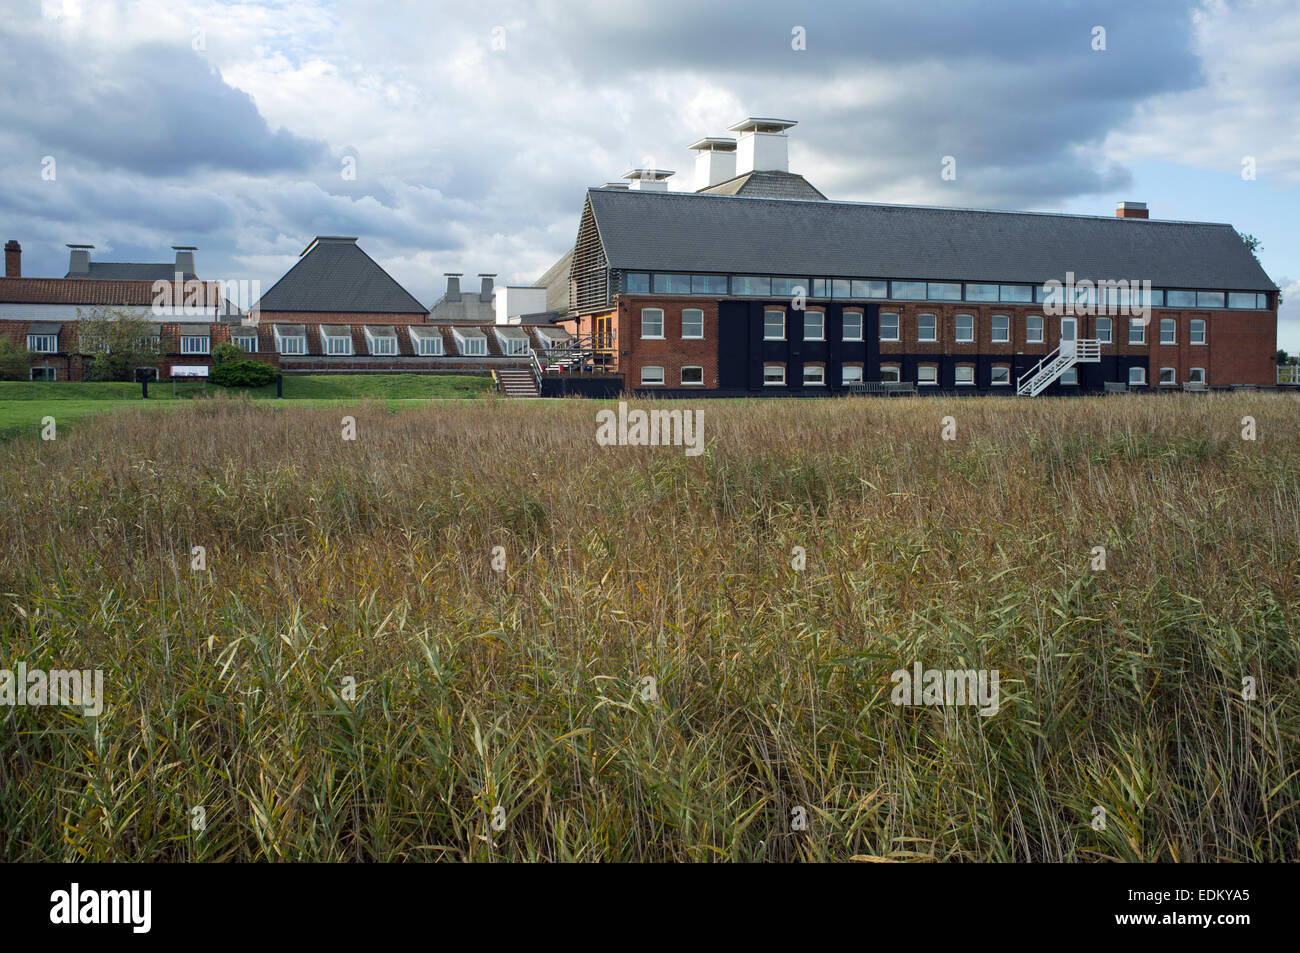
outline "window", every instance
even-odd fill
[[[858,312],[843,312],[843,327],[842,340],[847,341],[863,341],[863,315]]]
[[[1244,293],[1230,292],[1228,295],[1228,307],[1232,309],[1254,309],[1256,306],[1256,297],[1255,293]]]
[[[803,382],[804,386],[824,386],[825,382],[825,370],[823,365],[804,365],[803,370]]]
[[[842,365],[841,372],[841,384],[846,385],[852,383],[863,381],[863,367],[860,365]]]
[[[691,290],[691,276],[686,274],[654,274],[653,279],[653,288],[655,293],[662,294],[689,294]]]
[[[662,366],[643,366],[641,369],[641,375],[640,380],[642,385],[652,386],[653,385],[663,385],[665,380],[664,369]]]
[[[808,280],[803,278],[783,277],[773,277],[771,281],[771,295],[776,296],[792,296],[802,293],[806,295],[809,284]]]
[[[496,327],[495,333],[503,354],[507,356],[528,356],[531,350],[531,343],[526,331],[517,327]]]
[[[398,351],[396,332],[384,333],[393,329],[374,329],[367,327],[366,332],[368,350],[371,355],[384,356],[396,355]]]
[[[763,372],[763,381],[765,386],[783,386],[785,383],[785,369],[784,365],[778,364],[765,364]]]
[[[1146,373],[1144,367],[1134,366],[1129,368],[1128,382],[1130,386],[1144,386],[1146,383]]]
[[[726,296],[727,292],[727,277],[720,275],[691,275],[691,293]]]
[[[830,283],[827,279],[821,278],[814,278],[812,281],[812,287],[810,297],[815,298],[822,299],[830,297],[829,291]]]
[[[895,313],[882,313],[880,316],[880,341],[899,341],[899,315]]]
[[[36,353],[57,353],[58,348],[57,344],[58,338],[58,334],[28,334],[27,339],[27,350]]]
[[[1062,385],[1078,385],[1077,372],[1077,367],[1071,367],[1063,371],[1059,379]]]
[[[703,370],[702,366],[685,366],[681,368],[680,377],[680,383],[685,386],[702,386],[704,382],[703,379]]]
[[[993,284],[971,284],[967,283],[965,287],[966,295],[966,300],[973,301],[997,301],[999,296],[999,290],[997,285]]]
[[[927,286],[925,282],[892,281],[892,298],[903,300],[924,300],[927,295]]]
[[[764,314],[764,340],[785,340],[785,311],[767,310]]]
[[[973,365],[965,364],[958,364],[955,369],[955,384],[959,386],[974,386],[975,382],[975,369]]]
[[[306,353],[306,341],[304,335],[281,335],[277,334],[276,337],[279,353],[283,355],[301,355]]]
[[[1176,321],[1173,319],[1166,318],[1160,320],[1160,343],[1163,345],[1172,345],[1176,343]]]
[[[1099,317],[1096,322],[1096,335],[1099,342],[1103,344],[1108,344],[1112,343],[1112,320],[1108,317]]]
[[[254,335],[237,335],[232,338],[233,342],[243,349],[247,353],[258,353],[258,338]]]
[[[849,279],[833,279],[831,282],[831,293],[833,297],[842,299],[851,297],[852,283]]]
[[[1145,332],[1146,328],[1145,319],[1135,318],[1130,318],[1129,323],[1129,339],[1128,343],[1131,345],[1141,345],[1145,344]]]
[[[937,341],[937,323],[936,316],[932,314],[920,314],[918,317],[918,334],[917,338],[918,342]]]
[[[1032,286],[1026,285],[1001,285],[999,288],[999,299],[1003,302],[1015,302],[1028,303],[1033,301],[1033,290]]]
[[[444,352],[443,339],[440,332],[436,329],[419,329],[411,328],[410,333],[414,349],[418,356],[443,356]]]
[[[995,386],[1006,386],[1010,384],[1010,366],[1003,364],[994,364],[991,370],[991,384]]]
[[[650,290],[650,275],[646,273],[627,273],[625,276],[625,288],[628,293],[648,293]]]
[[[1189,369],[1188,383],[1195,383],[1204,384],[1206,379],[1205,376],[1205,369],[1200,367],[1193,367]]]
[[[486,356],[488,352],[486,335],[480,330],[473,328],[453,328],[453,334],[459,354],[463,356]]]
[[[882,280],[852,280],[852,298],[886,298],[888,294],[887,282]]]
[[[1167,386],[1176,384],[1176,369],[1172,367],[1161,367],[1159,373],[1159,383],[1163,386]]]
[[[1202,319],[1194,319],[1190,321],[1190,327],[1189,340],[1192,345],[1206,345],[1206,322]]]
[[[30,380],[52,382],[57,380],[57,372],[55,367],[30,367]]]
[[[1190,291],[1185,291],[1167,290],[1165,295],[1167,306],[1171,308],[1190,308],[1196,306],[1197,293]]]
[[[704,312],[699,309],[685,309],[682,313],[682,339],[702,339],[704,335],[703,327],[704,323]]]
[[[1026,343],[1042,343],[1044,339],[1043,336],[1043,318],[1040,316],[1029,316],[1025,318],[1026,328],[1026,333],[1025,337]]]
[[[1269,295],[1266,293],[1258,293],[1256,297],[1257,302],[1256,307],[1260,309],[1269,309]]]
[[[664,313],[662,309],[646,308],[641,311],[641,338],[646,339],[664,339]]]
[[[757,276],[735,276],[731,279],[732,289],[732,294],[738,296],[766,296],[771,294],[771,283],[770,278]]]
[[[804,324],[803,341],[825,341],[825,312],[809,310],[804,312]]]
[[[210,350],[210,338],[205,335],[181,335],[180,340],[182,354],[208,354]]]
[[[927,297],[932,300],[960,300],[962,291],[961,283],[950,283],[928,282],[927,287]]]
[[[1220,291],[1202,291],[1197,293],[1196,297],[1197,301],[1197,307],[1204,308],[1220,308],[1224,307],[1224,303],[1225,293]]]
[[[917,371],[917,382],[921,385],[937,385],[937,367],[934,365],[919,365]]]
[[[956,341],[959,343],[970,343],[974,341],[974,316],[967,314],[958,314],[956,317]]]
[[[993,315],[991,319],[991,341],[994,343],[1008,343],[1010,340],[1010,320],[1008,315]]]
[[[900,367],[897,365],[882,365],[881,370],[881,381],[884,383],[898,383],[900,380]]]

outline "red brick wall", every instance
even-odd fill
[[[641,369],[647,365],[664,366],[664,389],[680,388],[680,371],[683,366],[701,366],[703,370],[703,389],[716,389],[718,385],[718,301],[691,297],[674,298],[661,296],[633,297],[620,296],[615,319],[618,323],[619,370],[624,374],[624,386],[630,389],[640,387]],[[661,309],[664,313],[664,340],[642,339],[641,334],[641,313],[643,308]],[[703,339],[682,339],[682,312],[686,309],[703,310]]]

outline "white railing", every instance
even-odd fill
[[[1057,348],[1044,357],[1037,365],[1026,374],[1017,379],[1017,396],[1036,396],[1057,379],[1068,369],[1078,363],[1095,363],[1101,360],[1101,342],[1097,339],[1072,339],[1061,339]]]
[[[1293,364],[1277,365],[1277,375],[1276,384],[1300,385],[1300,365]]]

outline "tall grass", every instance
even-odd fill
[[[54,442],[18,441],[0,447],[0,666],[103,668],[108,704],[98,719],[60,708],[0,708],[0,856],[12,860],[1127,860],[1300,860],[1300,624],[1300,417],[1284,395],[1234,394],[1023,401],[913,399],[689,403],[704,414],[706,453],[687,458],[680,448],[596,447],[594,402],[488,403],[388,411],[383,404],[272,411],[248,401],[200,402],[164,415],[129,412],[96,419]],[[918,661],[931,668],[991,668],[1001,672],[1002,710],[988,718],[967,707],[895,707],[889,673]],[[356,417],[358,440],[340,440],[340,413]],[[940,440],[940,416],[956,417],[957,440]],[[191,546],[206,547],[208,570],[190,570]],[[1257,418],[1258,440],[1241,439],[1242,416]],[[1107,547],[1106,571],[1090,569],[1092,547]],[[793,547],[807,550],[805,569],[792,568]]]

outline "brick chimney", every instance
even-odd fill
[[[1148,219],[1149,215],[1146,203],[1129,201],[1118,203],[1116,210],[1116,217],[1121,218]]]
[[[10,239],[5,246],[5,277],[12,278],[21,277],[21,246],[17,241]]]

